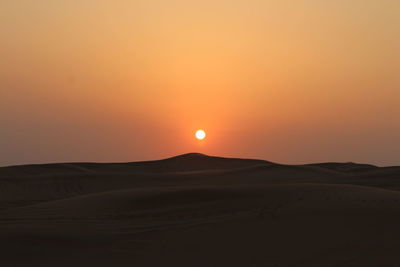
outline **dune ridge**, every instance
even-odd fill
[[[142,162],[114,163],[69,163],[0,167],[0,248],[5,256],[0,262],[5,266],[236,266],[265,266],[393,266],[400,262],[397,258],[397,252],[400,247],[398,224],[400,220],[400,167],[379,167],[367,164],[345,163],[324,163],[300,165],[285,165],[262,160],[213,157],[196,153],[190,153],[162,160]]]

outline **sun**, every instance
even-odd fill
[[[196,131],[195,136],[198,140],[202,140],[205,139],[206,135],[205,131],[200,129]]]

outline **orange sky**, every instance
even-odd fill
[[[183,1],[139,0],[135,1],[87,0],[54,1],[48,0],[2,0],[0,7],[0,165],[68,161],[130,161],[154,159],[193,151],[222,156],[252,157],[285,163],[297,163],[331,161],[355,161],[385,165],[400,164],[400,2],[396,0],[302,0],[294,1],[228,0]],[[193,137],[199,127],[207,131],[207,139],[200,142]]]

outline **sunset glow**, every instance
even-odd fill
[[[3,0],[0,4],[0,36],[0,87],[0,165],[63,161],[129,161],[159,158],[201,149],[202,153],[226,156],[253,157],[288,163],[301,163],[321,161],[355,161],[389,165],[398,163],[400,127],[400,75],[400,26],[400,1],[382,0],[348,1],[340,0],[260,1],[256,0],[174,1],[149,0],[121,1],[101,0],[97,1]],[[200,146],[193,140],[193,131],[200,126],[212,133],[213,138],[207,140],[207,146]]]

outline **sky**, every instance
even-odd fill
[[[191,152],[222,156],[258,158],[288,164],[335,161],[371,163],[384,166],[400,164],[400,2],[396,0],[301,0],[283,1],[261,0],[207,0],[197,1],[175,0],[168,1],[156,0],[1,0],[0,5],[0,165],[58,162],[108,162],[150,160]],[[194,132],[200,128],[206,130],[207,138],[201,141],[194,139]]]

